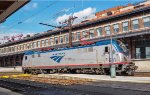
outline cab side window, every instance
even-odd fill
[[[107,45],[105,48],[105,53],[108,53],[109,51],[109,49]]]
[[[27,60],[27,56],[25,56],[25,60]]]

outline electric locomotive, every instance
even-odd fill
[[[137,68],[134,63],[130,61],[128,55],[128,51],[125,45],[120,41],[112,40],[112,44],[110,40],[102,40],[104,41],[99,41],[93,44],[84,46],[80,46],[68,48],[63,48],[55,50],[39,51],[26,51],[23,58],[23,69],[24,73],[30,73],[34,74],[45,73],[67,72],[78,73],[88,73],[105,74],[109,74],[110,72],[110,68],[111,64],[114,64],[116,69],[116,73],[121,75],[122,74],[134,75],[134,73]]]

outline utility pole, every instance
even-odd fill
[[[74,21],[77,17],[71,15],[71,17],[70,15],[68,20],[64,20],[66,21],[62,23],[66,24],[69,28],[69,47],[72,47],[72,25]]]
[[[70,18],[69,19],[64,21],[64,22],[61,23],[60,21],[60,24],[64,24],[69,27],[69,47],[72,47],[72,25],[74,21],[77,17],[76,17],[72,15],[68,17]],[[42,23],[38,23],[42,25],[49,26],[62,29],[64,28],[60,26],[56,26],[48,24]]]
[[[111,65],[110,70],[111,76],[109,77],[114,78],[116,77],[116,67],[114,63],[113,54],[113,48],[112,39],[113,41],[112,36],[112,31],[109,32],[111,32],[110,35],[110,41],[111,45],[110,50],[110,67]]]

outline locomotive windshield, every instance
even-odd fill
[[[122,48],[123,52],[127,53],[128,51],[128,50],[126,46],[122,41],[118,41],[119,46]]]

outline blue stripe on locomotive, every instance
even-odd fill
[[[65,48],[57,50],[54,50],[42,51],[35,52],[31,50],[25,52],[25,55],[37,54],[41,53],[52,52],[65,50],[69,50],[74,49],[83,48],[96,46],[107,45],[111,43],[111,41],[109,40],[104,40],[102,41],[97,42],[93,45],[81,46],[69,48]],[[119,45],[116,40],[112,40],[112,44],[115,48],[117,52],[123,52],[123,50]]]
[[[59,63],[64,56],[51,56],[53,57],[49,57],[52,59],[58,63]]]

